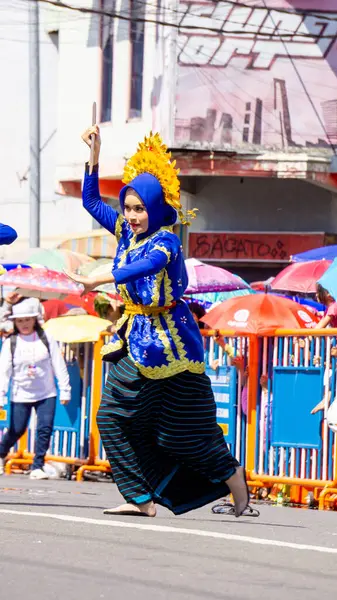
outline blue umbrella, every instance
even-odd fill
[[[211,305],[215,303],[222,302],[226,300],[234,297],[246,295],[251,294],[256,292],[249,288],[247,289],[216,292],[193,293],[188,295],[192,301],[202,302],[206,302]]]
[[[331,296],[337,301],[337,258],[335,258],[333,262],[327,270],[319,280],[318,283],[319,284],[328,291]]]
[[[207,310],[211,308],[213,305],[235,297],[258,293],[254,290],[250,289],[244,289],[242,290],[236,290],[225,292],[208,292],[196,294],[192,294],[184,296],[184,300],[189,304],[193,302],[196,302],[202,306]]]
[[[25,264],[11,263],[1,263],[2,266],[8,271],[15,269],[20,266],[22,268],[31,268],[31,266]]]
[[[17,238],[17,232],[11,227],[7,225],[0,223],[0,245],[9,245],[14,242]]]
[[[316,260],[334,260],[337,256],[337,245],[330,245],[326,246],[317,248],[304,252],[294,255],[290,257],[291,262],[304,262]]]

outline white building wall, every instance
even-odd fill
[[[251,231],[266,232],[270,231],[289,232],[316,232],[337,233],[337,194],[301,180],[283,179],[222,177],[206,178],[199,178],[197,194],[193,195],[188,194],[189,209],[195,207],[198,211],[196,219],[192,221],[191,231],[229,231],[236,232]]]
[[[156,26],[146,22],[145,29],[144,66],[143,73],[143,102],[141,118],[129,119],[131,63],[131,48],[129,38],[130,22],[116,19],[114,25],[114,40],[112,117],[111,122],[101,124],[102,150],[100,164],[100,174],[104,177],[121,177],[126,158],[133,154],[139,141],[152,130],[159,131],[170,145],[171,103],[174,94],[173,81],[174,65],[170,57],[171,48],[170,33],[168,29],[160,32],[159,40],[156,42]],[[91,123],[91,109],[93,101],[97,101],[100,115],[101,63],[102,59],[99,44],[99,17],[92,15],[82,16],[74,33],[73,23],[62,22],[60,30],[58,132],[58,151],[56,176],[59,181],[81,179],[83,174],[83,162],[88,159],[88,150],[80,139],[81,134]],[[154,83],[160,79],[160,105],[156,108],[152,106]],[[129,0],[117,0],[115,9],[116,13],[129,14]],[[154,18],[154,2],[147,7],[149,18]]]
[[[17,229],[19,238],[9,250],[28,246],[29,230],[29,52],[28,5],[20,0],[1,0],[0,25],[0,78],[3,84],[0,100],[1,128],[0,193],[0,220],[11,225]],[[58,48],[55,44],[55,36],[48,35],[45,28],[46,18],[46,10],[41,4],[40,9],[41,31],[40,65],[41,69],[41,243],[48,246],[54,245],[62,237],[91,228],[92,221],[83,210],[79,199],[66,198],[56,194],[56,182],[55,171],[56,165],[59,64]],[[0,257],[5,257],[9,249],[3,246],[0,250]]]

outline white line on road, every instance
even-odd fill
[[[134,522],[129,522],[110,520],[97,519],[61,514],[38,512],[30,512],[4,509],[0,509],[0,514],[8,514],[29,517],[39,517],[56,520],[75,523],[82,523],[90,525],[95,525],[107,527],[114,527],[125,528],[149,531],[161,533],[169,533],[221,539],[239,542],[284,548],[288,548],[297,550],[317,552],[331,554],[337,554],[337,548],[326,547],[295,543],[283,541],[224,533],[212,531],[166,526],[145,524]]]

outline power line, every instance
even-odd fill
[[[321,126],[323,131],[327,138],[329,145],[335,154],[335,148],[330,139],[325,127],[315,106],[312,100],[312,95],[310,96],[301,76],[292,61],[291,61],[302,88],[314,111],[319,123]],[[236,71],[240,75],[250,76],[246,69],[241,69],[232,64],[231,63],[231,68]],[[254,99],[256,98],[246,90],[239,86],[235,78],[230,80],[233,85],[234,85]],[[187,64],[182,66],[185,68],[192,68],[196,70],[200,70],[205,69],[206,65],[199,66],[191,64]],[[219,65],[212,65],[211,69],[221,69],[221,75],[225,76],[225,70],[223,66]],[[303,134],[299,133],[293,126],[291,131],[304,141]],[[253,79],[266,85],[266,82],[259,78],[254,73]],[[184,46],[179,46],[180,52],[184,52],[188,57],[189,55]],[[209,55],[199,49],[197,53],[209,58]],[[264,107],[264,110],[268,112],[272,116],[274,115],[268,108]],[[330,86],[326,86],[323,84],[319,84],[330,89],[335,89],[335,87]],[[261,120],[270,127],[272,125],[264,119]],[[315,96],[321,100],[325,100],[327,98]],[[243,99],[232,93],[233,96],[241,100]],[[287,88],[295,93],[299,93],[294,90]],[[214,86],[216,81],[212,80],[214,84]],[[273,129],[276,133],[277,129]]]
[[[223,23],[224,18],[219,18],[212,16],[202,16],[189,11],[191,4],[186,4],[186,9],[181,11],[170,7],[165,7],[165,12],[177,14],[183,18],[188,14],[196,18],[208,18],[213,21],[217,21]],[[152,4],[146,0],[144,1],[140,0],[136,0],[136,3],[142,6],[154,9],[152,14],[157,14],[157,4]],[[242,25],[241,21],[236,21],[230,18],[226,18],[226,24],[231,24]],[[269,29],[275,32],[275,27],[263,23],[263,29]],[[282,32],[288,33],[292,36],[295,35],[293,31],[282,27]],[[227,0],[223,0],[223,4],[233,4],[233,8],[239,5],[234,2],[228,2]],[[255,31],[251,29],[248,33],[251,35],[259,35],[259,31]],[[295,34],[298,36],[307,36],[311,37],[311,34]],[[128,14],[127,11],[122,10],[119,14],[121,15]],[[251,6],[247,7],[252,11],[255,7]],[[82,17],[78,17],[73,20],[77,21]],[[275,11],[280,13],[279,9],[273,9]],[[63,22],[67,22],[67,17],[62,21]],[[290,14],[296,15],[298,14],[294,12]],[[265,11],[264,7],[256,7],[261,8]],[[320,39],[324,39],[324,36],[321,36]],[[59,1],[56,5],[60,6]],[[39,0],[43,3],[45,0]],[[241,34],[245,33],[240,30]],[[18,2],[22,2],[22,0],[18,0]],[[268,8],[266,12],[270,12]],[[180,22],[180,26],[183,27],[183,26]],[[112,14],[109,15],[111,19]]]
[[[220,82],[213,79],[212,75],[211,73],[207,73],[201,68],[190,65],[191,66],[186,65],[187,68],[193,68],[196,74],[199,78],[202,74],[208,82],[209,83],[214,86],[218,93],[223,99],[238,115],[241,120],[242,115],[238,113],[235,107],[229,103],[227,98],[225,96],[217,86]],[[245,93],[249,96],[254,100],[257,98],[254,96],[245,89],[238,85],[235,79],[231,79],[227,79],[240,90]],[[272,124],[263,117],[261,117],[261,122],[269,128],[276,133],[278,133],[278,130],[274,128]],[[241,97],[232,92],[228,92],[228,94],[241,101],[244,103],[246,101]],[[292,128],[292,131],[304,142],[303,134],[299,133],[299,132]],[[265,106],[264,105],[264,109],[272,118],[274,113]],[[232,123],[241,134],[243,132],[238,128],[234,122]],[[225,75],[223,67],[215,67],[222,70],[222,75]],[[242,71],[232,66],[232,68],[242,73]],[[209,77],[206,79],[206,74]]]
[[[327,11],[324,11],[324,14],[319,12],[319,13],[304,9],[291,10],[283,8],[271,8],[266,6],[264,0],[260,0],[263,2],[264,6],[249,5],[238,0],[211,0],[215,5],[222,1],[235,7],[248,8],[252,10],[260,10],[264,11],[282,13],[295,16],[297,15],[310,16],[319,18],[323,18],[329,21],[337,21],[337,17],[333,17],[327,14]]]
[[[264,72],[269,69],[239,68],[234,65],[232,61],[225,64],[216,64],[212,63],[208,64],[202,64],[202,65],[195,63],[186,64],[185,66],[193,66],[197,68],[202,67],[207,67],[211,69],[224,69],[230,66],[235,69],[240,73],[243,73],[247,76],[253,73],[254,80],[263,82],[263,80],[258,77],[258,73]],[[209,60],[216,56],[217,49],[215,50],[207,45],[207,40],[211,40],[212,36],[206,36],[203,40],[203,45],[198,48],[198,55],[205,56]],[[305,59],[305,65],[306,69],[321,69],[321,64],[313,64],[309,61],[315,61],[322,60],[322,57],[310,57],[309,59]],[[234,58],[248,58],[242,51],[247,49],[243,46],[238,45],[236,49],[238,55]],[[275,53],[260,50],[259,53],[262,57],[268,57],[275,58]],[[320,88],[324,88],[331,89],[336,91],[336,85],[327,85],[320,81],[319,84]],[[186,44],[179,46],[180,53],[185,52]],[[205,48],[206,52],[203,52],[201,48]],[[299,60],[303,61],[303,57],[299,57]],[[323,99],[325,98],[315,95],[317,97]],[[180,37],[180,38],[184,36],[183,32]],[[207,53],[208,49],[210,53]]]
[[[332,151],[336,156],[336,150],[335,146],[332,141],[321,118],[311,97],[303,80],[293,59],[289,52],[285,42],[281,40],[288,57],[301,84],[307,98],[321,126],[323,131],[324,132],[329,143]],[[262,0],[265,6],[266,6],[266,1]],[[271,19],[274,23],[274,21],[271,15]]]
[[[269,39],[273,38],[275,39],[292,38],[296,35],[297,38],[304,38],[321,40],[324,39],[329,39],[333,40],[337,39],[337,35],[325,35],[306,33],[281,33],[279,34],[260,31],[254,32],[243,32],[242,29],[238,30],[228,30],[221,28],[184,24],[166,21],[159,19],[151,19],[139,17],[135,17],[127,16],[121,13],[101,10],[99,9],[73,6],[57,0],[37,0],[41,3],[72,11],[88,14],[111,17],[125,21],[137,22],[155,24],[180,30],[205,31],[220,34],[250,36],[254,34]],[[23,0],[26,2],[31,2],[35,0]],[[297,14],[292,12],[288,14]]]

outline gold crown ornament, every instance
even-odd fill
[[[145,173],[149,173],[158,179],[163,190],[165,202],[174,208],[178,213],[181,223],[185,225],[190,225],[190,220],[196,217],[197,208],[184,212],[180,200],[180,182],[178,176],[181,170],[176,167],[176,161],[171,161],[171,154],[158,133],[154,134],[151,131],[149,137],[145,137],[143,142],[139,143],[136,153],[130,158],[124,168],[123,183],[128,184],[139,175]]]

